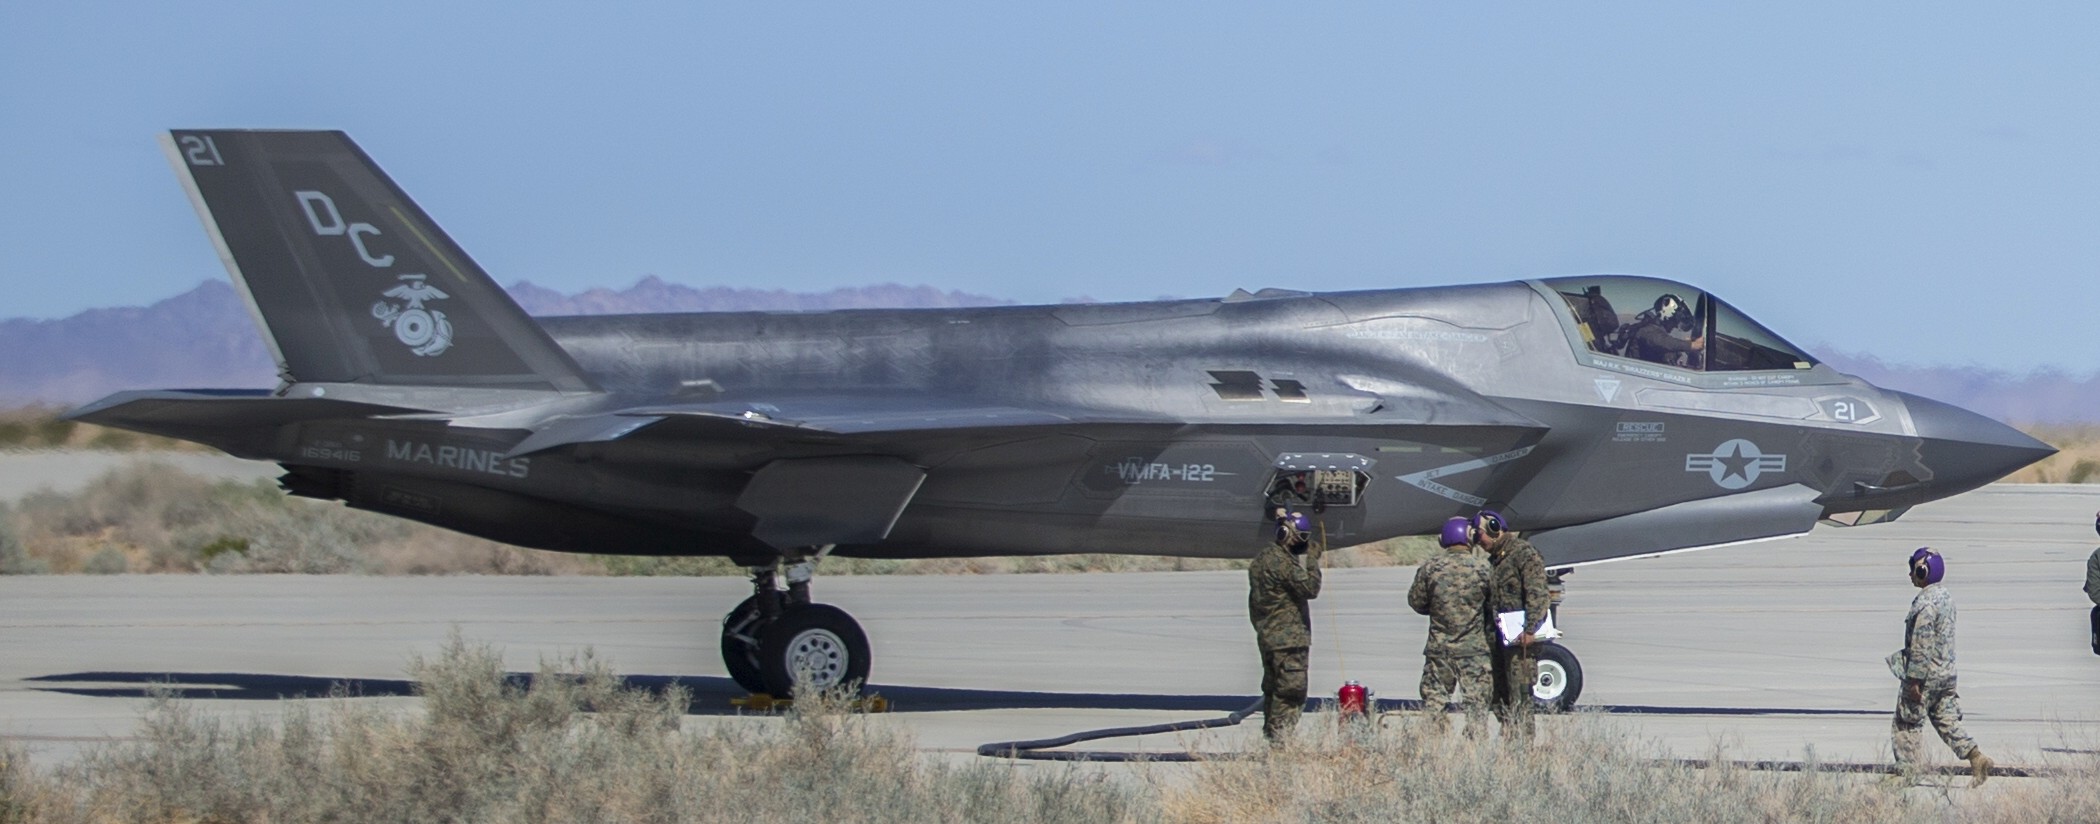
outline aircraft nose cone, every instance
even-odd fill
[[[1897,393],[1905,401],[1918,437],[1924,440],[1919,449],[1923,462],[1934,474],[1934,485],[1953,491],[1971,489],[1992,482],[2056,453],[2056,449],[2009,426],[1957,406],[1905,393]]]

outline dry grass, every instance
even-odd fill
[[[211,448],[191,442],[64,420],[58,417],[64,410],[50,407],[33,406],[0,410],[0,449],[91,449],[121,451],[158,451],[211,452]]]
[[[332,504],[288,497],[268,481],[244,482],[205,479],[166,465],[148,463],[112,470],[73,493],[34,492],[13,507],[0,509],[0,571],[107,574],[172,572],[434,574],[470,572],[541,574],[598,572],[603,568],[591,558],[524,550]],[[11,533],[20,549],[11,556],[5,544]]]
[[[606,665],[588,655],[544,666],[527,682],[505,677],[496,651],[454,640],[439,658],[411,665],[423,701],[421,713],[388,713],[350,699],[287,703],[281,721],[227,721],[195,713],[189,703],[161,696],[153,700],[137,740],[95,748],[77,763],[42,772],[10,765],[0,788],[0,813],[27,822],[604,822],[893,821],[906,822],[1116,822],[1151,819],[1136,788],[1100,782],[1073,768],[1020,774],[990,761],[953,766],[920,762],[909,738],[846,711],[842,697],[800,700],[788,716],[770,723],[686,723],[686,692],[677,688],[655,693],[625,688]]]
[[[2058,765],[2064,772],[2056,777],[1999,784],[1978,792],[1947,792],[1942,778],[1918,789],[1897,791],[1882,784],[1880,776],[1825,771],[1769,772],[1736,767],[1719,747],[1707,759],[1724,766],[1702,769],[1687,765],[1657,743],[1638,739],[1607,717],[1577,714],[1542,724],[1541,740],[1529,749],[1449,736],[1418,736],[1412,726],[1366,738],[1343,737],[1321,724],[1326,733],[1308,746],[1237,761],[1206,761],[1188,781],[1159,788],[1164,820],[1208,824],[1287,821],[1364,822],[1409,821],[1496,824],[1521,821],[1614,824],[1625,822],[1706,822],[1712,824],[1784,822],[1892,823],[1936,820],[1970,822],[2089,822],[2100,820],[2100,764],[2091,755]]]
[[[1004,762],[927,759],[889,717],[856,715],[840,693],[805,697],[785,717],[695,720],[681,688],[652,692],[625,687],[607,663],[587,653],[543,666],[531,679],[507,676],[497,651],[454,638],[438,658],[413,662],[421,710],[391,711],[351,698],[286,703],[278,721],[212,718],[165,694],[152,698],[138,737],[94,748],[75,763],[41,771],[0,741],[0,824],[126,821],[213,822],[687,822],[814,821],[881,822],[1455,822],[1863,822],[2088,822],[2100,819],[2100,771],[2084,756],[2058,777],[1997,784],[1983,792],[1888,789],[1873,776],[1817,771],[1774,773],[1728,767],[1694,769],[1600,715],[1554,718],[1529,749],[1396,729],[1365,737],[1343,737],[1326,725],[1303,746],[1239,761],[1207,761],[1185,770],[1145,766],[1114,773],[1073,765],[1017,767]]]

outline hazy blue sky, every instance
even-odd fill
[[[1715,291],[1789,338],[1904,361],[2091,370],[2100,364],[2100,327],[2093,310],[2100,240],[2100,4],[1898,3],[1319,3],[458,4],[454,3],[0,3],[0,316],[57,317],[90,307],[152,302],[224,275],[153,140],[166,127],[344,128],[498,278],[572,290],[654,276],[690,284],[813,290],[894,281],[1035,301],[1219,295],[1239,286],[1341,290],[1613,271],[1679,278]]]

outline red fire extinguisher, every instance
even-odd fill
[[[1344,723],[1368,721],[1370,691],[1357,681],[1351,680],[1346,682],[1336,693],[1339,720]]]

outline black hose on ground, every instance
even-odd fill
[[[1114,763],[1138,761],[1189,762],[1245,758],[1247,753],[1145,752],[1082,750],[1046,751],[1086,741],[1197,730],[1237,725],[1247,717],[1262,710],[1263,700],[1257,699],[1248,706],[1224,717],[1141,726],[1108,728],[1077,732],[1055,738],[1026,741],[995,742],[982,745],[976,751],[979,756],[1028,760],[1105,762]]]
[[[1249,758],[1251,753],[1150,752],[1053,749],[1087,741],[1207,729],[1236,725],[1263,708],[1264,701],[1258,698],[1248,706],[1223,717],[1170,723],[1088,730],[1048,739],[986,743],[975,750],[979,756],[1025,760],[1119,763],[1142,761],[1181,763]],[[1686,758],[1653,760],[1656,765],[1676,765],[1702,770],[1725,766],[1751,771],[1886,774],[1893,770],[1892,765],[1873,763],[1829,762],[1812,763],[1788,760],[1742,760],[1720,761]],[[1989,774],[1993,777],[2042,777],[2061,774],[2060,770],[1994,764]],[[1924,768],[1923,772],[1954,776],[1968,776],[1968,766],[1937,766]]]

